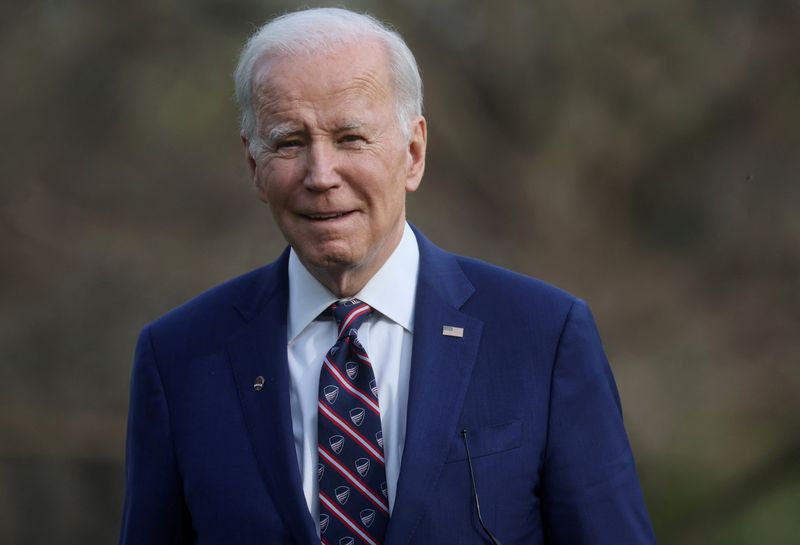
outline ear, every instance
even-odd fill
[[[427,128],[426,119],[422,116],[417,116],[413,122],[411,129],[411,136],[408,145],[408,161],[406,181],[405,187],[408,192],[415,192],[421,183],[425,165],[427,138]]]
[[[250,176],[254,183],[256,183],[256,163],[251,153],[250,146],[250,141],[243,131],[240,136],[242,142],[246,160],[248,167]]]
[[[246,135],[242,132],[240,135],[244,150],[249,172],[251,179],[257,190],[262,201],[266,203],[266,194],[262,186],[259,182],[257,174],[257,167],[256,162],[251,152],[250,146],[250,142]]]

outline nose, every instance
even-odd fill
[[[340,184],[341,180],[338,173],[336,152],[331,145],[324,142],[314,141],[309,147],[307,154],[307,165],[304,183],[305,187],[310,190],[320,192],[329,190],[336,187]]]

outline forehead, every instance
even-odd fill
[[[346,43],[313,53],[287,54],[264,56],[255,63],[253,81],[255,101],[258,116],[271,115],[298,108],[309,108],[322,111],[344,108],[348,106],[374,108],[382,104],[391,105],[394,97],[389,67],[388,54],[384,45],[375,39],[354,43]]]

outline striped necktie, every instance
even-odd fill
[[[383,541],[389,519],[388,498],[377,385],[371,363],[357,336],[359,327],[372,311],[371,307],[355,299],[334,303],[331,308],[338,325],[338,340],[325,356],[320,375],[318,409],[318,472],[320,509],[320,536],[322,545],[380,545]]]

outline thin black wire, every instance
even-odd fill
[[[482,528],[494,545],[502,545],[489,530],[482,519],[479,502],[476,483],[468,444],[467,437],[467,431],[465,428],[461,433],[464,443],[466,451],[472,486],[478,519]]]

